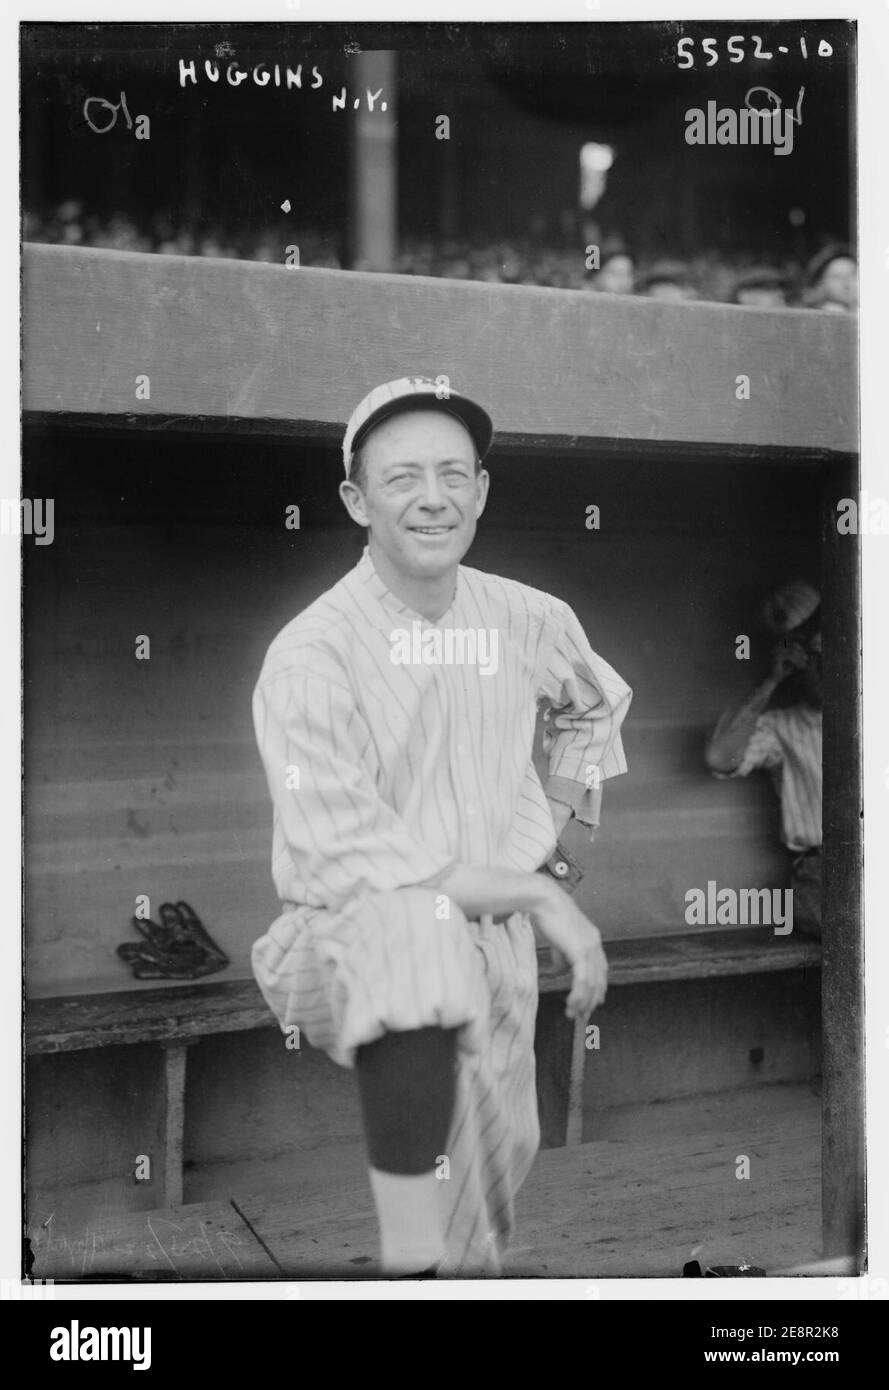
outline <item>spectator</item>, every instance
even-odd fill
[[[588,283],[594,290],[614,294],[633,294],[635,290],[635,260],[631,253],[624,248],[616,247],[603,252],[599,270],[593,273]]]
[[[698,299],[697,290],[693,282],[690,268],[682,261],[665,261],[654,264],[640,282],[641,293],[649,297],[671,302],[680,302]]]
[[[777,268],[768,266],[756,266],[743,272],[737,277],[733,297],[734,303],[745,306],[773,308],[787,307],[789,287],[789,278]]]
[[[634,255],[620,236],[612,233],[600,240],[598,223],[566,214],[559,220],[534,216],[522,236],[476,241],[467,237],[440,239],[405,235],[394,266],[395,273],[575,290],[588,289],[614,294],[640,294],[677,303],[697,299],[779,307],[788,302],[792,285],[802,278],[802,268],[751,264],[752,256],[734,264],[713,248],[699,248],[691,261],[663,260],[655,262],[640,279]],[[103,216],[86,212],[81,202],[70,198],[42,216],[27,210],[23,215],[24,240],[174,255],[237,258],[283,265],[287,244],[297,244],[302,266],[343,268],[337,237],[310,227],[278,226],[240,229],[227,217],[195,228],[177,222],[175,212],[165,207],[149,213],[138,227],[126,214]],[[834,245],[822,252],[809,266],[809,286],[804,300],[805,306],[845,313],[857,306],[857,265],[848,247]],[[595,271],[586,270],[586,247],[600,245],[600,263]],[[587,240],[577,241],[582,227]]]
[[[825,248],[810,261],[807,270],[808,287],[804,302],[810,307],[833,312],[856,312],[858,307],[858,284],[857,261],[848,246],[835,244]]]

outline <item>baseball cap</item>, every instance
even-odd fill
[[[461,421],[470,433],[480,460],[487,454],[493,438],[493,424],[487,412],[477,403],[451,387],[445,378],[412,377],[393,380],[373,388],[362,400],[353,412],[348,422],[343,442],[343,459],[346,474],[348,478],[355,451],[372,428],[391,415],[417,407],[434,408],[454,416]]]
[[[685,262],[676,260],[658,260],[641,277],[638,282],[638,286],[644,290],[649,289],[656,284],[665,283],[674,283],[681,286],[693,286],[692,268]]]
[[[824,271],[831,262],[838,259],[847,259],[856,260],[855,254],[851,247],[844,243],[834,243],[825,247],[808,262],[806,269],[807,282],[812,286],[816,285]]]
[[[735,284],[735,291],[750,289],[768,289],[772,288],[786,290],[790,287],[790,277],[779,268],[769,265],[758,265],[747,268],[738,275]]]
[[[821,601],[820,593],[810,584],[804,581],[793,581],[780,587],[768,597],[763,607],[762,616],[766,628],[773,634],[778,636],[790,633],[807,621],[817,610]]]

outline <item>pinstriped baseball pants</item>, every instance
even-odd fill
[[[283,1028],[294,1023],[308,1040],[343,1066],[354,1067],[355,1049],[387,1033],[433,1026],[459,1029],[455,1105],[439,1187],[447,1252],[442,1274],[497,1275],[513,1228],[515,1195],[530,1170],[539,1142],[535,1078],[534,1036],[537,1002],[537,962],[534,935],[529,920],[519,912],[502,924],[468,921],[455,903],[448,903],[449,917],[439,920],[442,900],[432,890],[412,887],[357,898],[337,912],[297,906],[283,913],[254,947],[252,961],[259,988]]]

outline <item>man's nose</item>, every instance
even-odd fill
[[[420,505],[431,510],[440,510],[445,504],[439,479],[435,473],[431,473],[424,476],[421,492]]]

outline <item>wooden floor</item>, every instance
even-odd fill
[[[809,1086],[774,1086],[604,1113],[602,1138],[574,1149],[553,1149],[542,1155],[517,1201],[517,1229],[507,1263],[508,1273],[547,1277],[676,1277],[690,1258],[706,1265],[751,1263],[770,1272],[818,1259],[821,1251],[820,1099]],[[737,1177],[740,1156],[749,1158],[749,1178]]]
[[[820,1100],[809,1086],[771,1086],[606,1112],[600,1116],[601,1135],[595,1142],[542,1152],[517,1202],[517,1226],[505,1273],[514,1277],[676,1277],[692,1257],[704,1265],[751,1263],[769,1272],[816,1260],[820,1254]],[[65,1229],[56,1220],[30,1228],[35,1277],[65,1280],[226,1280],[335,1277],[377,1277],[375,1223],[367,1182],[356,1173],[333,1184],[321,1174],[284,1186],[160,1212],[141,1213]],[[749,1177],[739,1177],[745,1156],[749,1161]]]

